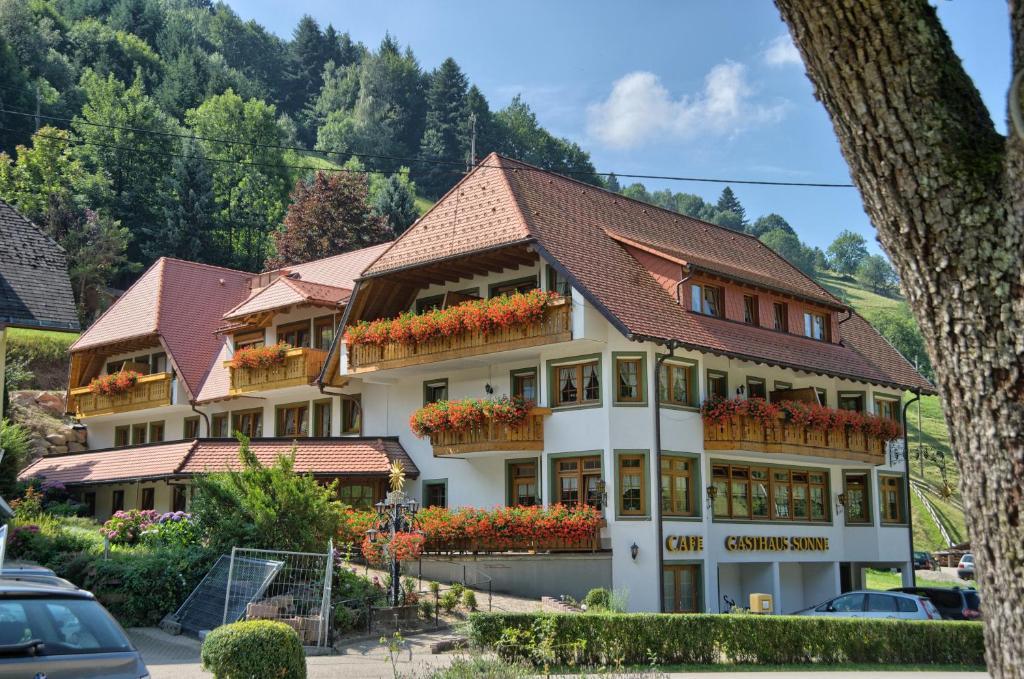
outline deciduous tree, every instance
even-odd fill
[[[868,255],[866,239],[860,234],[844,229],[829,246],[827,250],[830,266],[834,271],[846,275],[854,274],[863,259]]]

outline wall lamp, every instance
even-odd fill
[[[604,479],[599,479],[596,485],[596,491],[600,499],[601,507],[607,506],[607,485]]]
[[[848,499],[846,493],[839,493],[836,495],[835,506],[837,513],[842,513],[847,505]]]
[[[717,497],[718,492],[718,488],[714,485],[710,485],[706,487],[706,505],[708,509],[712,508]]]
[[[741,385],[737,387],[736,392],[737,396],[743,396],[745,393],[745,385]]]
[[[630,552],[633,562],[637,559],[639,551],[639,546],[634,542],[630,548]]]

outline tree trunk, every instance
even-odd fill
[[[984,600],[986,651],[990,673],[996,677],[1024,677],[1024,530],[1021,525],[1021,506],[1024,493],[1024,301],[1022,297],[1022,244],[1024,240],[1024,148],[1016,133],[1005,139],[995,129],[975,87],[964,71],[932,7],[924,0],[775,0],[802,56],[817,96],[828,111],[855,182],[886,251],[890,254],[928,347],[950,430],[952,448],[961,469],[961,487]],[[1022,0],[1011,3],[1015,70],[1024,67]]]

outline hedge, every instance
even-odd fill
[[[580,614],[476,613],[470,617],[470,637],[475,645],[494,649],[505,659],[519,659],[569,665],[648,664],[654,656],[660,663],[683,664],[835,664],[844,663],[876,664],[943,664],[984,665],[983,625],[976,622],[942,621],[915,621],[821,617],[706,614]]]
[[[278,679],[306,679],[306,665],[303,647],[294,629],[281,622],[265,620],[254,620],[234,623],[218,627],[208,633],[202,645],[201,656],[203,668],[213,674],[216,679],[249,679],[271,677]]]

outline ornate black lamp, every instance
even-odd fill
[[[404,468],[396,461],[391,467],[390,478],[390,490],[385,500],[375,504],[378,516],[377,527],[367,530],[367,536],[374,544],[380,537],[385,539],[382,549],[382,557],[388,568],[391,579],[388,595],[391,607],[398,607],[402,601],[402,592],[400,572],[400,563],[396,556],[392,547],[397,533],[404,532],[413,532],[415,527],[415,516],[419,506],[417,500],[407,497],[403,490],[405,480]]]

